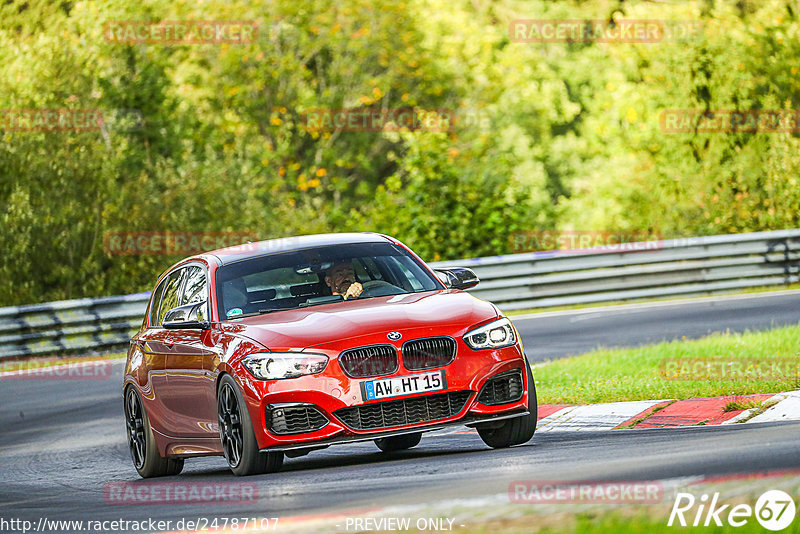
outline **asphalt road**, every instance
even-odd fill
[[[599,432],[555,432],[538,435],[526,446],[497,451],[487,448],[475,433],[427,434],[416,449],[388,455],[379,452],[372,442],[334,447],[300,458],[288,459],[280,473],[239,479],[232,476],[221,458],[188,459],[183,475],[159,480],[185,483],[194,482],[254,483],[257,488],[257,500],[241,504],[221,502],[199,505],[109,504],[104,497],[104,486],[115,481],[142,484],[131,464],[125,440],[121,398],[122,364],[116,363],[111,378],[92,380],[0,380],[0,518],[109,520],[155,518],[177,520],[190,517],[275,516],[281,517],[433,501],[506,493],[511,482],[522,479],[549,480],[644,480],[757,472],[800,467],[800,423]],[[776,296],[765,299],[649,309],[629,313],[618,311],[603,319],[598,312],[570,314],[517,321],[533,358],[552,357],[600,344],[634,344],[674,337],[680,332],[692,337],[727,328],[761,328],[794,322],[799,296]],[[558,351],[541,352],[533,345],[544,345],[559,332],[568,338],[558,344]],[[614,337],[611,324],[622,342],[609,343]]]
[[[675,302],[668,302],[546,313],[511,317],[522,338],[528,359],[533,362],[559,358],[587,352],[600,347],[633,347],[682,338],[695,339],[716,332],[743,332],[747,330],[763,330],[800,323],[800,291],[698,299]]]

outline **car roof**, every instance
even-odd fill
[[[393,242],[387,235],[371,233],[333,233],[298,236],[267,240],[224,248],[204,253],[200,256],[214,256],[220,265],[225,265],[250,258],[272,254],[332,245],[339,245],[359,243],[378,243]]]

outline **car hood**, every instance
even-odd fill
[[[378,336],[385,343],[387,333],[393,331],[412,334],[416,337],[424,335],[458,335],[472,326],[499,316],[494,304],[476,298],[466,292],[454,290],[440,290],[341,302],[278,312],[245,318],[238,321],[222,323],[223,329],[232,334],[248,337],[272,350],[297,350],[317,346],[345,344],[349,339],[360,338],[357,345],[378,342],[370,339]]]

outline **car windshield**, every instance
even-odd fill
[[[401,247],[388,243],[358,243],[307,249],[252,258],[220,267],[216,274],[216,292],[219,316],[221,320],[354,299],[360,299],[441,289],[442,285],[420,262]]]

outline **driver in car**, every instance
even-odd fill
[[[356,281],[354,269],[351,262],[346,260],[335,263],[327,272],[325,278],[325,282],[331,289],[333,295],[342,295],[345,300],[351,298],[360,296],[363,290],[362,284]]]

